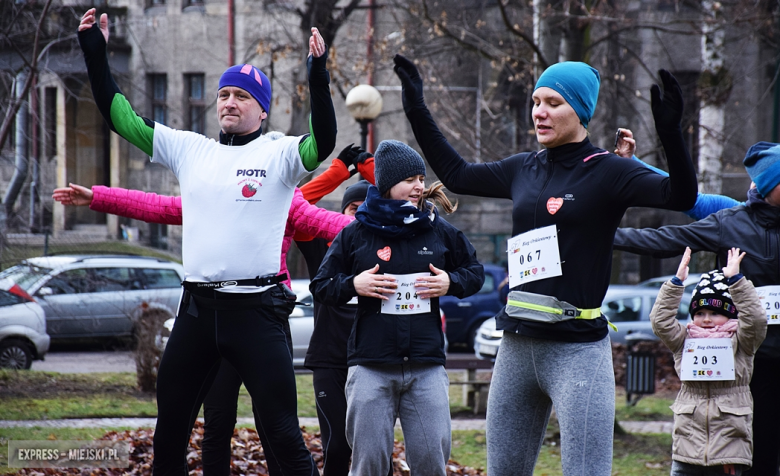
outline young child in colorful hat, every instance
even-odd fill
[[[676,275],[663,285],[650,315],[653,331],[674,354],[675,368],[682,381],[682,386],[672,406],[674,416],[672,476],[703,475],[740,475],[752,465],[752,418],[753,400],[748,386],[752,375],[754,354],[766,335],[767,318],[753,284],[738,271],[744,254],[737,248],[729,249],[727,265],[722,269],[703,274],[693,294],[689,308],[692,321],[685,325],[676,318],[684,290],[683,283],[687,277],[691,251],[687,247]]]

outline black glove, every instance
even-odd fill
[[[352,144],[350,144],[341,151],[336,158],[344,163],[345,167],[348,168],[355,163],[356,157],[362,152],[364,152],[362,148],[355,146],[353,142]]]
[[[356,157],[354,161],[355,165],[360,164],[364,162],[369,158],[373,158],[374,156],[372,153],[368,152],[362,152]]]
[[[395,64],[394,70],[402,83],[402,101],[405,112],[409,112],[413,107],[425,107],[423,92],[423,82],[415,65],[409,60],[400,54],[396,54],[393,60]]]
[[[662,80],[664,89],[662,98],[659,86],[655,83],[651,88],[651,107],[654,118],[657,131],[677,131],[681,130],[681,122],[683,113],[684,103],[681,89],[677,81],[672,74],[665,70],[661,69],[658,73]]]

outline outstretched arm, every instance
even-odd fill
[[[108,18],[106,14],[101,15],[99,27],[95,20],[95,8],[87,11],[82,18],[78,31],[79,43],[83,52],[94,97],[98,108],[110,129],[124,138],[150,156],[153,154],[153,142],[154,122],[136,114],[116,83],[110,71],[106,52],[109,35],[108,26]]]
[[[326,66],[328,56],[328,52],[322,37],[316,28],[312,28],[312,35],[309,42],[310,52],[307,62],[308,71],[311,113],[309,122],[310,134],[304,137],[299,144],[299,152],[304,165],[307,170],[312,171],[316,169],[322,161],[329,157],[335,146],[337,131],[336,118],[330,93],[329,83],[330,79]]]
[[[91,190],[76,184],[71,183],[69,187],[55,189],[52,198],[64,205],[81,206],[89,206],[92,210],[147,222],[152,223],[178,225],[182,225],[182,215],[181,198],[119,188],[111,188],[103,186],[93,186]]]
[[[680,255],[687,245],[695,252],[701,251],[720,252],[720,230],[721,232],[720,214],[716,213],[696,222],[684,225],[665,226],[657,229],[645,228],[647,229],[618,228],[613,243],[614,249],[659,258],[666,258]]]
[[[500,198],[511,198],[510,191],[513,167],[502,167],[501,162],[477,164],[468,163],[453,149],[439,129],[426,106],[423,96],[423,81],[414,63],[401,55],[395,55],[394,60],[394,69],[402,84],[402,100],[404,109],[418,143],[435,173],[448,189],[454,193]]]

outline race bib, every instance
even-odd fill
[[[733,346],[731,338],[703,338],[697,339],[689,338],[685,340],[682,356],[680,378],[684,381],[729,381],[735,379]]]
[[[507,243],[509,282],[510,288],[530,282],[562,275],[556,225],[552,225],[526,232],[509,239]]]
[[[763,286],[755,288],[761,301],[762,306],[765,311],[769,325],[780,325],[780,286]]]
[[[417,291],[426,288],[415,288],[416,279],[420,277],[431,277],[431,274],[427,272],[402,275],[384,274],[388,276],[395,278],[398,286],[394,295],[387,295],[390,300],[382,300],[381,305],[381,313],[386,314],[418,314],[431,312],[431,304],[430,299],[422,299],[418,297]]]

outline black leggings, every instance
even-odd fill
[[[753,425],[753,463],[752,468],[744,473],[745,476],[777,476],[780,472],[777,467],[780,463],[780,406],[778,406],[778,395],[780,395],[780,378],[778,378],[778,370],[780,366],[780,359],[771,359],[755,358],[754,363],[754,370],[750,386],[754,402]]]
[[[294,372],[284,329],[284,319],[274,312],[269,292],[249,298],[235,295],[224,296],[217,305],[196,299],[197,318],[188,313],[187,298],[183,301],[160,365],[157,384],[158,417],[154,441],[154,475],[188,475],[186,452],[194,420],[213,382],[222,357],[233,366],[246,386],[255,404],[255,423],[262,440],[266,454],[273,454],[284,476],[318,476],[318,471],[303,440],[297,416],[297,401]]]
[[[325,368],[313,368],[313,386],[315,395],[317,412],[320,428],[324,460],[323,476],[346,476],[349,472],[352,451],[346,437],[346,417],[347,405],[345,391],[347,369]]]

